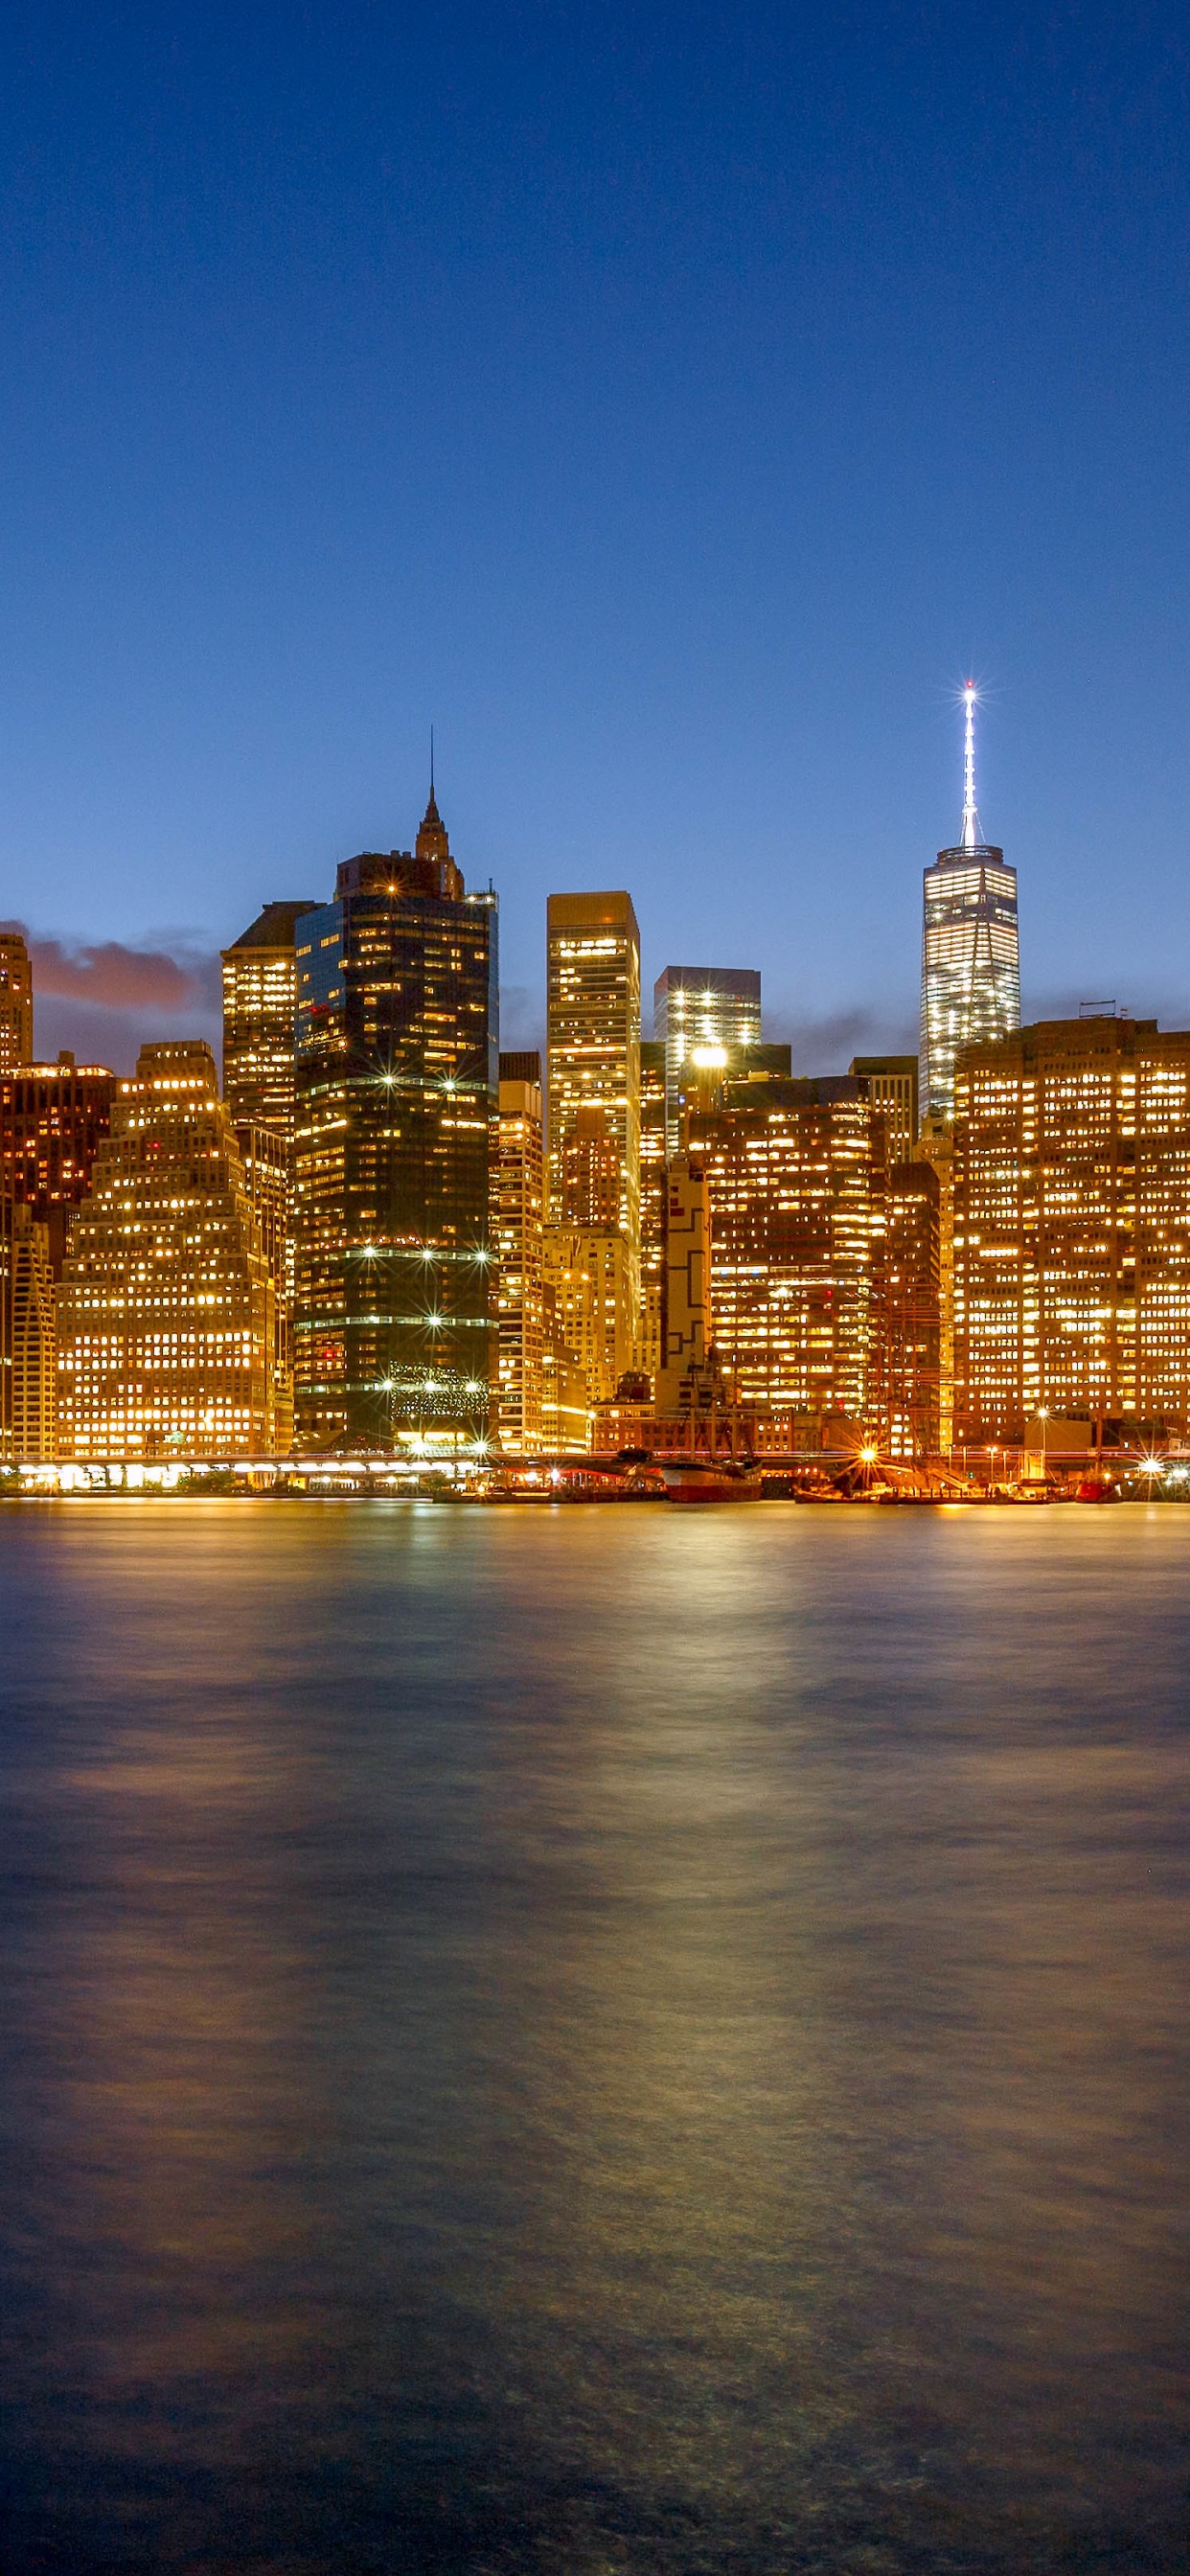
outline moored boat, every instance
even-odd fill
[[[736,1501],[759,1498],[761,1491],[760,1468],[726,1458],[713,1459],[697,1455],[675,1455],[654,1460],[654,1471],[662,1477],[669,1500],[681,1503],[695,1503]]]

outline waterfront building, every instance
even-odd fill
[[[654,985],[653,1036],[665,1046],[668,1151],[671,1156],[680,1151],[682,1097],[690,1092],[690,1077],[700,1068],[713,1067],[720,1079],[741,1073],[741,1054],[761,1043],[761,976],[757,970],[671,966],[664,969]]]
[[[214,1058],[204,1042],[180,1041],[142,1047],[135,1077],[117,1084],[109,1136],[99,1146],[88,1191],[73,1225],[59,1297],[59,1445],[64,1455],[78,1460],[259,1457],[286,1448],[289,1431],[284,1390],[275,1380],[274,1290],[231,1124],[219,1096]]]
[[[954,1438],[954,1129],[951,1121],[927,1115],[923,1120],[913,1158],[932,1168],[938,1187],[939,1394],[938,1448],[943,1455],[949,1454]]]
[[[548,1454],[590,1451],[593,1419],[587,1373],[579,1357],[567,1344],[553,1286],[547,1279],[544,1286],[543,1403],[543,1448]]]
[[[686,1152],[673,1158],[667,1174],[663,1319],[663,1361],[656,1380],[656,1412],[664,1418],[697,1408],[699,1390],[709,1368],[714,1337],[710,1297],[712,1269],[710,1188],[705,1163]]]
[[[1002,849],[983,840],[976,803],[974,733],[975,688],[970,682],[964,689],[965,731],[964,796],[960,845],[939,850],[936,863],[925,870],[920,1055],[920,1099],[923,1114],[950,1120],[954,1114],[954,1074],[957,1055],[963,1046],[992,1042],[1014,1031],[1020,1024],[1019,950],[1016,873],[1005,864]]]
[[[490,1263],[490,1169],[498,1107],[498,984],[496,896],[490,891],[467,893],[432,792],[413,852],[363,853],[338,867],[335,900],[306,914],[297,925],[298,972],[294,1352],[298,1442],[304,1449],[383,1449],[485,1442],[495,1373],[495,1283]]]
[[[103,1067],[76,1065],[72,1052],[63,1050],[56,1064],[32,1063],[0,1072],[0,1198],[28,1206],[36,1222],[47,1228],[54,1279],[60,1278],[70,1224],[87,1191],[97,1152],[109,1129],[117,1076]]]
[[[915,1152],[919,1130],[919,1067],[917,1057],[910,1055],[892,1055],[883,1057],[867,1056],[853,1058],[849,1070],[852,1076],[865,1080],[872,1105],[884,1115],[887,1153],[890,1163],[910,1160]]]
[[[544,1274],[551,1292],[556,1332],[565,1348],[576,1356],[585,1373],[589,1408],[612,1402],[621,1379],[633,1370],[634,1324],[626,1242],[621,1234],[547,1226],[544,1232]]]
[[[31,1062],[33,1057],[33,993],[31,964],[24,939],[19,932],[9,929],[0,932],[0,1075]]]
[[[858,1078],[845,1077],[727,1082],[719,1107],[690,1119],[689,1159],[704,1166],[709,1187],[713,1337],[737,1403],[812,1416],[835,1414],[862,1421],[878,1415],[885,1168],[884,1123]]]
[[[640,1049],[640,1185],[641,1283],[639,1324],[633,1368],[653,1381],[662,1363],[662,1314],[664,1287],[667,1153],[665,1049],[661,1041],[643,1039]]]
[[[547,906],[547,1205],[550,1224],[564,1223],[565,1146],[581,1110],[602,1110],[618,1157],[619,1185],[616,1225],[625,1245],[634,1330],[640,1294],[640,952],[635,910],[626,891],[550,895]]]
[[[37,1220],[31,1207],[10,1197],[0,1200],[0,1459],[12,1463],[52,1460],[56,1453],[56,1365],[55,1296],[48,1227]]]
[[[954,1166],[955,1438],[963,1443],[1020,1442],[1028,1421],[1049,1415],[1130,1423],[1190,1424],[1190,1032],[1160,1033],[1156,1023],[1097,1013],[1075,1020],[1036,1023],[997,1044],[967,1048],[957,1067]]]
[[[246,1189],[274,1289],[273,1307],[274,1321],[273,1364],[280,1426],[282,1418],[292,1426],[291,1285],[293,1273],[293,1190],[292,1149],[280,1129],[244,1122],[233,1129],[242,1162]]]
[[[886,1183],[883,1271],[882,1390],[881,1442],[892,1458],[917,1461],[937,1455],[940,1449],[941,1331],[939,1264],[939,1182],[929,1162],[900,1159],[889,1164]]]
[[[497,1429],[500,1446],[521,1456],[538,1454],[545,1443],[545,1299],[543,1269],[544,1177],[541,1057],[535,1051],[502,1052],[499,1059],[499,1102],[493,1183],[492,1248],[497,1272],[498,1368]]]

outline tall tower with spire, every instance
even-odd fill
[[[953,1118],[955,1060],[961,1047],[1006,1036],[1020,1027],[1019,946],[1016,871],[1005,863],[1002,848],[984,842],[977,809],[975,770],[975,684],[964,684],[964,788],[960,843],[938,851],[936,863],[925,870],[920,1041],[920,1095],[923,1120]]]

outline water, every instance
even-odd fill
[[[378,2576],[425,2570],[581,2576],[1183,2571],[1187,2564],[1188,1758],[1190,1511],[528,1510],[212,1501],[11,1508],[0,1516],[5,1867],[0,1985],[0,2406],[7,2568],[26,2576],[186,2570],[217,2576]]]

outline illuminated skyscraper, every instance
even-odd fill
[[[640,1049],[640,1122],[641,1304],[634,1368],[653,1379],[662,1364],[662,1320],[666,1231],[666,1188],[667,1152],[665,1047],[659,1040],[645,1040]]]
[[[719,1079],[742,1072],[741,1055],[761,1042],[761,975],[755,970],[671,966],[664,969],[654,985],[653,1038],[665,1045],[667,1141],[670,1157],[680,1151],[680,1106],[693,1067],[713,1068]]]
[[[854,1420],[879,1417],[885,1167],[884,1124],[856,1077],[729,1082],[718,1109],[690,1116],[689,1161],[706,1172],[710,1198],[711,1311],[715,1349],[739,1402],[812,1415],[843,1414]]]
[[[892,1457],[918,1461],[937,1454],[940,1446],[940,1368],[939,1177],[926,1160],[897,1160],[888,1166],[885,1200],[885,1234],[882,1265],[883,1347],[880,1354],[882,1385],[879,1410],[881,1443]]]
[[[223,1031],[223,1094],[233,1125],[242,1138],[247,1129],[272,1131],[282,1142],[280,1229],[282,1260],[280,1279],[283,1329],[288,1334],[295,1287],[293,1213],[296,1002],[296,923],[313,906],[310,901],[279,901],[268,903],[247,930],[222,955]],[[263,1153],[256,1159],[261,1172],[267,1170],[271,1227],[277,1222],[278,1165]]]
[[[47,1226],[37,1221],[30,1206],[19,1201],[0,1199],[0,1458],[11,1463],[52,1459],[56,1451],[56,1350],[54,1285]]]
[[[1038,1415],[1190,1423],[1190,1032],[1159,1033],[1156,1023],[1096,1014],[1080,1020],[1032,1024],[1004,1042],[967,1049],[957,1065],[954,1143],[955,1438],[961,1442],[1020,1441],[1027,1420]]]
[[[274,1290],[233,1132],[219,1096],[214,1059],[204,1042],[186,1041],[143,1046],[134,1079],[118,1083],[109,1135],[98,1151],[87,1196],[74,1222],[58,1303],[60,1448],[75,1459],[230,1458],[274,1453],[289,1444],[288,1390],[276,1383]]]
[[[991,1042],[1014,1031],[1021,1024],[1016,871],[1005,864],[1002,849],[983,842],[975,798],[974,683],[964,687],[965,731],[964,798],[960,845],[939,851],[936,863],[925,870],[920,1060],[921,1115],[948,1118],[954,1116],[954,1061],[961,1046]]]
[[[420,1452],[437,1441],[486,1440],[495,1367],[495,1280],[489,1268],[489,1172],[498,1107],[497,920],[494,893],[467,894],[432,793],[413,852],[364,853],[339,866],[335,899],[298,923],[295,1377],[299,1445],[388,1450],[396,1439]]]
[[[616,1224],[625,1244],[634,1327],[640,1292],[640,959],[638,926],[629,894],[620,892],[550,895],[547,908],[547,1198],[550,1223],[564,1222],[564,1146],[582,1108],[603,1110],[620,1168]]]
[[[851,1075],[864,1078],[873,1107],[881,1111],[885,1117],[887,1151],[891,1162],[911,1159],[916,1146],[919,1128],[918,1105],[918,1059],[911,1056],[891,1055],[883,1057],[864,1056],[854,1058],[849,1068]]]
[[[30,1064],[0,1074],[0,1196],[25,1205],[48,1231],[50,1256],[55,1278],[60,1277],[71,1219],[87,1192],[97,1152],[108,1131],[118,1078],[106,1068],[76,1065],[72,1054],[63,1050],[56,1064]]]
[[[24,939],[17,931],[0,931],[0,1074],[30,1062],[33,1055],[33,998],[31,965]]]
[[[536,1052],[501,1053],[499,1064],[499,1104],[492,1198],[492,1249],[497,1271],[498,1367],[497,1426],[502,1448],[523,1455],[539,1453],[544,1443],[545,1308],[543,1278],[544,1183],[541,1060]]]

